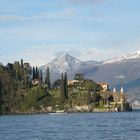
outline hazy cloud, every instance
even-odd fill
[[[47,19],[52,18],[66,18],[64,19],[74,16],[76,13],[76,9],[72,8],[66,8],[61,10],[60,10],[56,12],[45,12],[47,11],[34,15],[29,16],[15,15],[17,14],[13,15],[8,14],[6,15],[0,15],[0,21],[10,21],[25,20],[33,20],[44,19],[49,18]]]
[[[127,77],[123,75],[118,75],[117,74],[116,79],[125,79]]]
[[[28,60],[32,65],[36,65],[40,66],[50,62],[51,61],[65,52],[69,53],[69,54],[78,59],[82,61],[94,60],[95,61],[102,61],[111,59],[116,57],[120,57],[127,54],[129,52],[122,52],[122,50],[120,49],[111,48],[103,49],[93,47],[91,48],[86,48],[82,46],[80,50],[78,47],[75,47],[79,45],[70,44],[60,45],[53,44],[55,45],[48,45],[50,46],[45,45],[41,46],[36,46],[21,53],[19,54]]]
[[[30,48],[29,49],[24,51],[19,54],[21,56],[27,60],[25,61],[29,61],[32,65],[36,65],[40,66],[48,63],[58,56],[59,56],[63,53],[65,52],[69,52],[69,51],[73,46],[69,44],[62,45],[58,44],[53,44],[51,45],[44,45],[34,46]]]
[[[20,20],[26,17],[14,15],[0,15],[0,21],[7,21],[11,20],[9,21],[14,20]]]
[[[113,48],[111,47],[102,49],[104,48],[102,48],[97,46],[93,47],[86,47],[85,48],[86,44],[53,44],[47,45],[46,43],[38,45],[33,46],[25,49],[18,53],[17,53],[16,57],[13,53],[9,56],[4,56],[6,57],[0,56],[1,60],[2,58],[2,63],[5,59],[5,63],[6,62],[10,60],[18,60],[22,57],[25,61],[29,62],[33,65],[35,65],[40,66],[48,63],[65,52],[69,53],[69,54],[78,59],[82,61],[86,61],[90,60],[99,61],[109,60],[118,57],[120,57],[133,52],[139,50],[140,48],[138,44],[140,44],[138,40],[136,43],[137,44],[131,44],[131,46],[127,46],[127,48],[122,49],[123,47],[122,48],[118,47]]]
[[[66,0],[70,3],[75,4],[99,4],[105,2],[107,0]]]
[[[93,48],[87,48],[89,49],[84,48],[80,50],[80,53],[78,50],[74,52],[78,54],[79,55],[77,55],[80,60],[85,61],[91,60],[100,61],[108,60],[116,57],[119,57],[126,54],[119,49],[111,48],[102,49],[100,48],[91,47]]]
[[[39,19],[48,17],[48,15],[47,14],[41,15],[43,14],[39,15],[29,16],[25,16],[19,15],[21,16],[15,15],[0,15],[0,21],[14,21],[27,20]]]

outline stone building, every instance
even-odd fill
[[[109,84],[105,82],[101,82],[97,84],[100,85],[102,87],[102,91],[106,92],[107,91],[109,90]]]

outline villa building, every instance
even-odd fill
[[[39,84],[39,80],[37,79],[33,79],[31,82],[33,86],[35,86]]]
[[[68,86],[72,86],[78,84],[79,82],[79,80],[68,80]]]
[[[97,84],[100,85],[102,87],[102,91],[106,92],[107,91],[109,90],[109,84],[105,82],[101,82]]]

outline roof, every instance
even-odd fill
[[[106,82],[99,82],[101,83],[97,83],[100,85],[110,85]]]

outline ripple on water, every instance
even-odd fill
[[[0,139],[3,140],[57,140],[92,140],[140,140],[140,122],[139,120],[140,116],[140,112],[129,112],[131,113],[125,112],[127,113],[79,113],[63,115],[48,115],[44,114],[36,115],[13,115],[1,116],[0,119]]]

